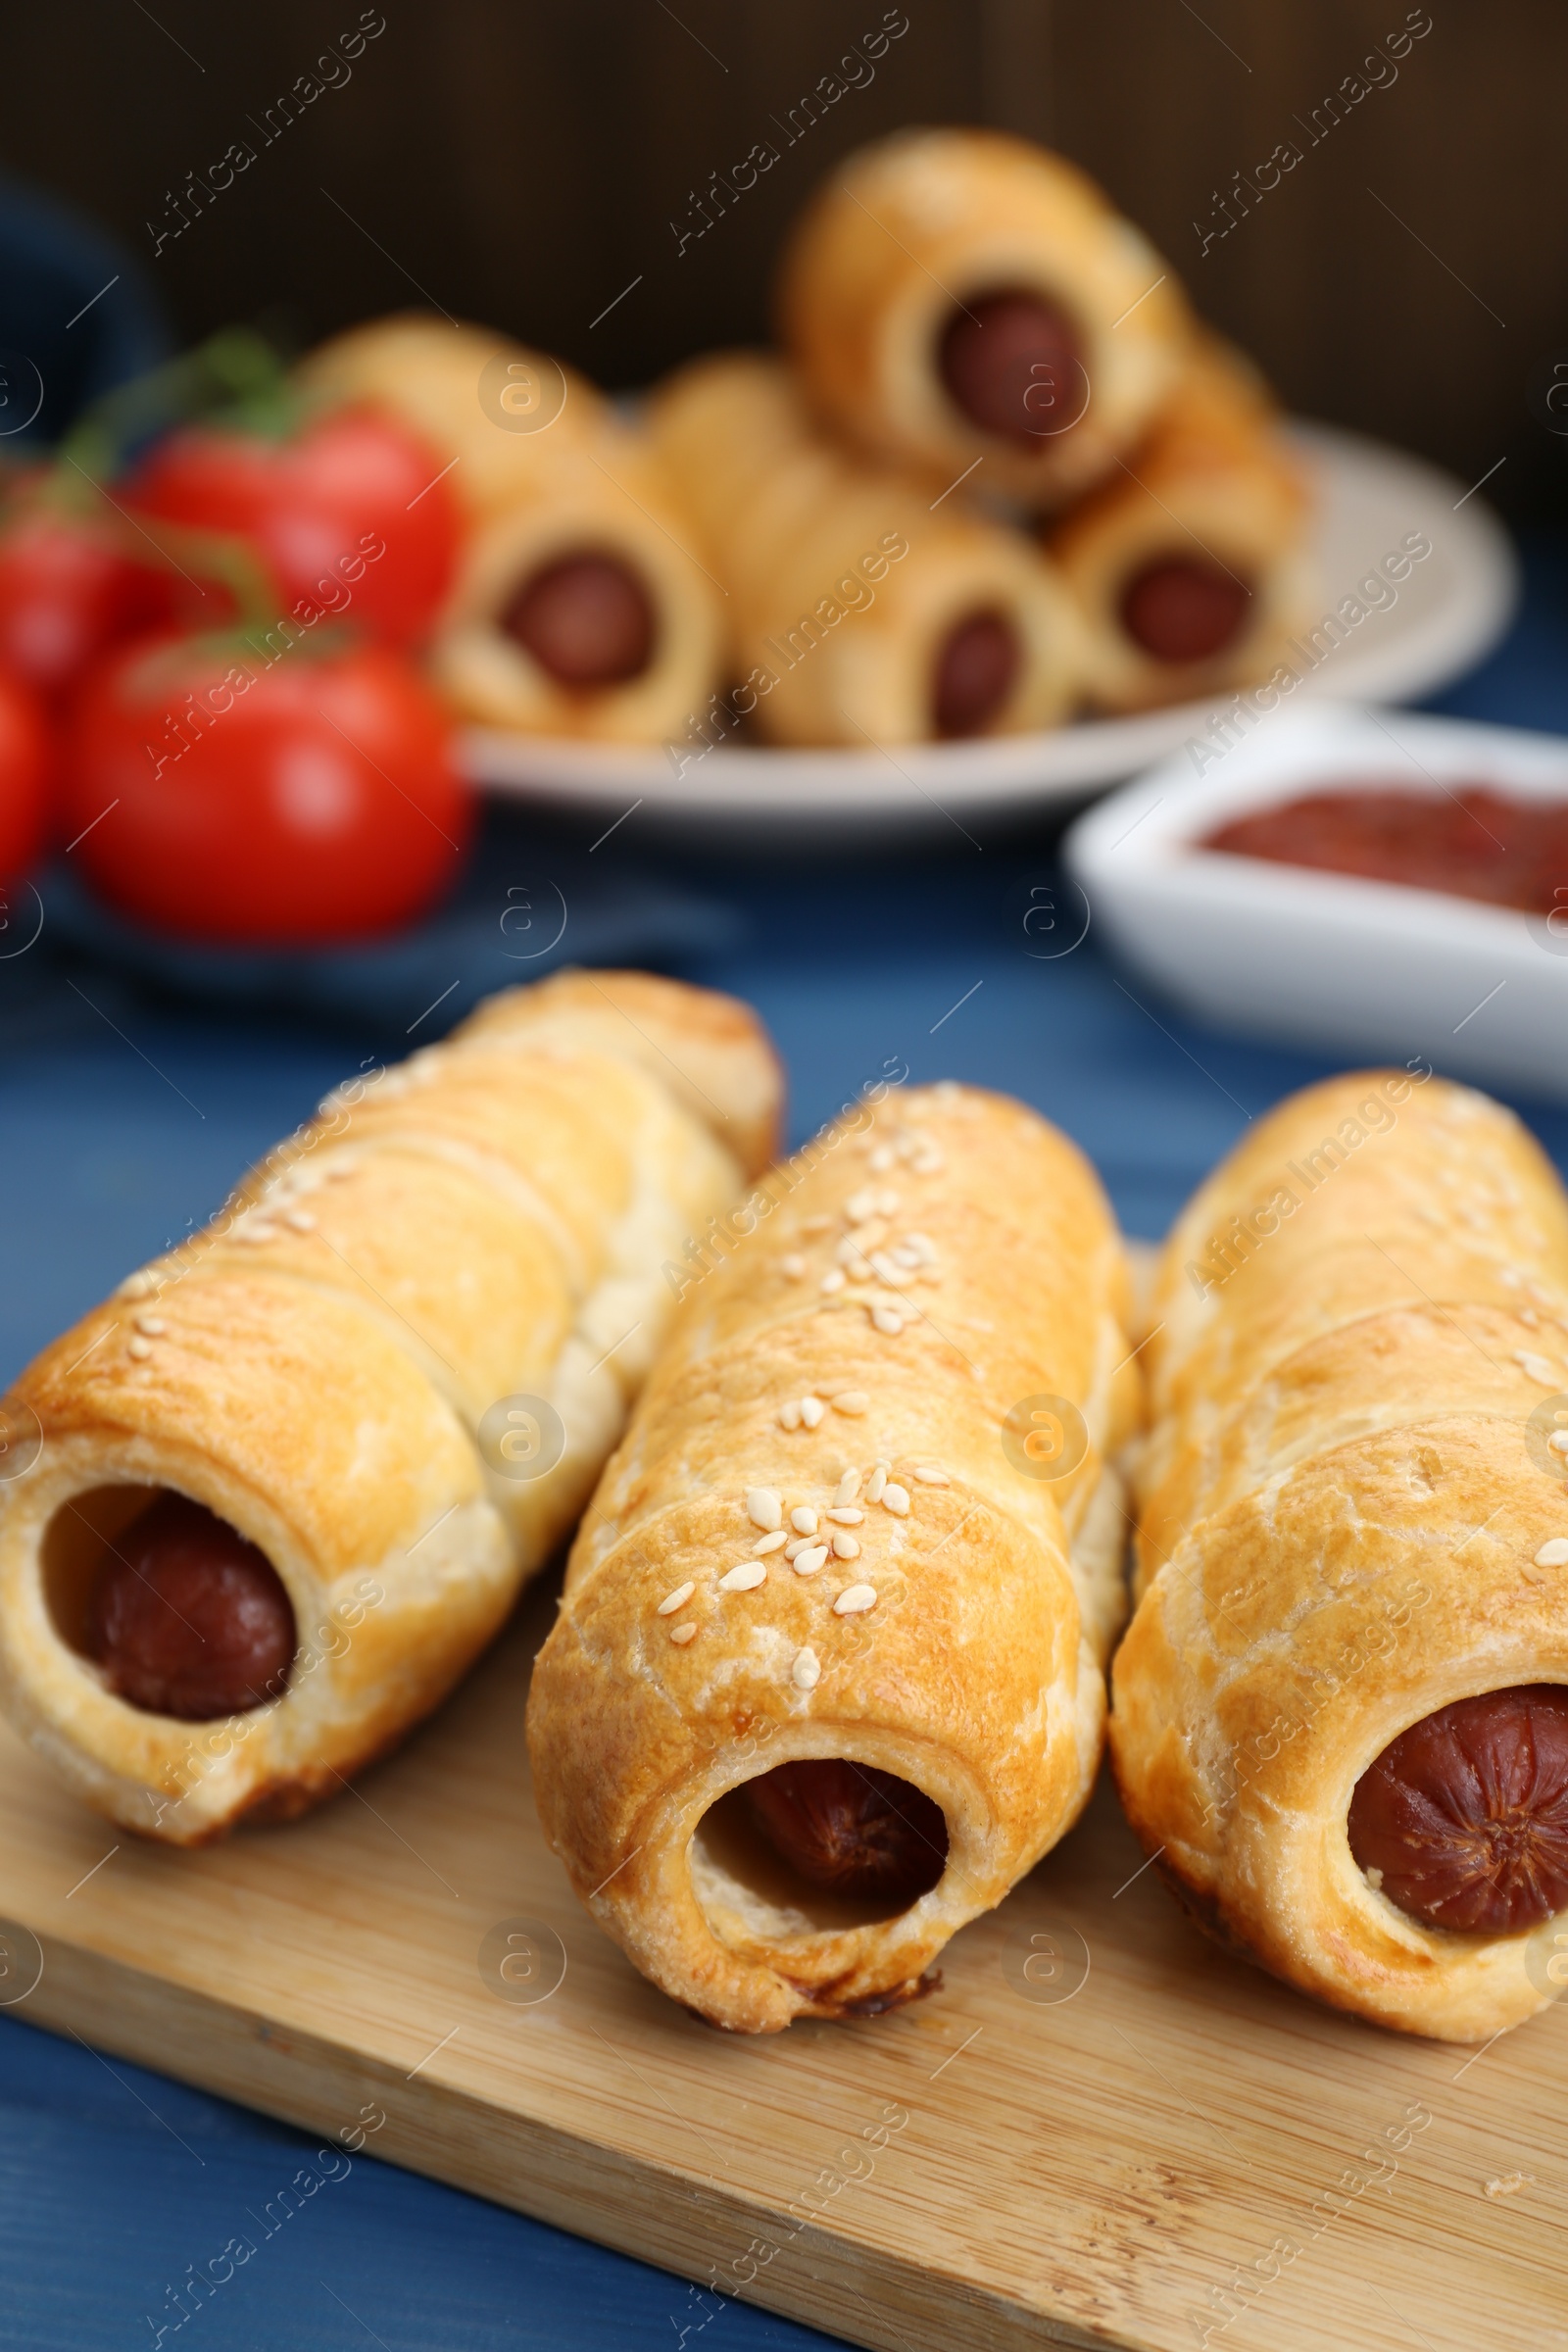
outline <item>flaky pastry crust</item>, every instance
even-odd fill
[[[1568,1200],[1550,1165],[1515,1117],[1491,1100],[1416,1070],[1357,1073],[1306,1090],[1258,1122],[1177,1220],[1157,1279],[1148,1350],[1153,1420],[1141,1470],[1140,1602],[1113,1668],[1112,1756],[1128,1816],[1163,1873],[1205,1925],[1301,1989],[1387,2026],[1449,2040],[1479,2039],[1527,2018],[1553,1996],[1554,1923],[1513,1935],[1446,1932],[1398,1908],[1354,1861],[1346,1816],[1360,1777],[1401,1732],[1461,1697],[1568,1680],[1568,1596],[1553,1541],[1568,1534],[1564,1486],[1543,1438],[1542,1410],[1568,1388]]]
[[[754,1193],[729,1253],[691,1281],[683,1314],[578,1533],[558,1621],[536,1664],[527,1726],[545,1830],[592,1915],[657,1984],[714,2024],[736,2032],[775,2032],[796,2017],[859,2015],[910,1998],[953,1932],[999,1900],[1069,1827],[1086,1799],[1102,1746],[1103,1661],[1122,1612],[1120,1487],[1112,1463],[1137,1420],[1123,1250],[1099,1184],[1078,1152],[1034,1113],[1005,1099],[946,1084],[861,1105]],[[720,1801],[780,1762],[827,1756],[885,1769],[933,1797],[948,1820],[949,1861],[936,1886],[896,1916],[872,1916],[788,1880]],[[1005,1446],[1007,1415],[1050,1396],[1081,1434],[1054,1480],[1030,1474]],[[800,1529],[799,1512],[820,1532],[791,1557],[766,1525]]]

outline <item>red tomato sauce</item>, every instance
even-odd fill
[[[1522,800],[1483,783],[1461,783],[1440,796],[1372,777],[1357,789],[1312,793],[1231,819],[1202,838],[1200,848],[1387,881],[1538,913],[1548,913],[1568,903],[1568,788],[1561,801]]]

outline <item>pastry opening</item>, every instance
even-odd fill
[[[940,1807],[917,1787],[892,1773],[843,1757],[789,1760],[724,1793],[704,1817],[693,1843],[694,1879],[710,1923],[723,1938],[727,1928],[768,1936],[839,1932],[895,1918],[937,1885],[947,1865],[948,1826]]]
[[[98,1666],[111,1692],[142,1711],[201,1721],[248,1711],[283,1695],[296,1646],[295,1615],[287,1592],[266,1554],[206,1506],[169,1489],[116,1483],[71,1497],[57,1510],[44,1537],[41,1561],[45,1603],[58,1635],[77,1654]]]
[[[934,732],[943,739],[959,739],[983,734],[1001,715],[1012,694],[1022,662],[1023,648],[1011,616],[996,607],[970,611],[952,624],[936,650],[932,677],[932,716]]]
[[[948,394],[964,417],[981,432],[1026,447],[1075,421],[1083,410],[1086,381],[1080,330],[1067,312],[1036,289],[1001,286],[980,292],[955,305],[942,329],[938,352],[939,372]]]
[[[529,575],[516,590],[501,614],[500,625],[559,685],[581,692],[625,684],[647,672],[657,637],[654,603],[642,578],[622,557],[606,551],[586,549],[552,560]]]
[[[1139,648],[1153,660],[1173,666],[1211,660],[1233,647],[1246,629],[1254,591],[1251,583],[1212,561],[1185,556],[1156,559],[1138,569],[1124,586],[1120,606],[1121,627]]]
[[[1453,1702],[1410,1726],[1386,1747],[1357,1783],[1347,1819],[1351,1853],[1373,1886],[1407,1915],[1430,1927],[1494,1936],[1532,1930],[1568,1907],[1568,1688],[1539,1684],[1502,1689]]]

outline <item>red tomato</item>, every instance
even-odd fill
[[[178,576],[129,558],[105,528],[40,503],[24,503],[0,525],[0,665],[26,681],[47,703],[60,704],[93,662],[112,645],[171,622]]]
[[[417,915],[455,882],[472,826],[472,797],[452,762],[450,721],[427,686],[391,651],[347,639],[294,643],[269,661],[238,639],[162,639],[124,650],[88,683],[78,703],[64,754],[66,816],[73,835],[89,826],[76,854],[105,900],[142,922],[188,938],[246,944],[320,944],[382,932]]]
[[[404,648],[426,636],[443,603],[454,572],[459,541],[458,509],[440,458],[400,422],[369,408],[329,412],[287,441],[206,424],[178,428],[160,444],[125,487],[125,503],[141,513],[185,526],[242,537],[262,556],[279,599],[280,612],[304,619],[325,612],[351,613],[359,627]]]
[[[0,670],[0,882],[23,877],[36,861],[43,845],[51,747],[49,731],[41,705],[26,685]]]

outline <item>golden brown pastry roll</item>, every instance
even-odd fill
[[[1568,1201],[1553,1170],[1515,1117],[1485,1097],[1419,1072],[1368,1071],[1309,1088],[1258,1122],[1177,1220],[1161,1265],[1148,1348],[1153,1424],[1141,1479],[1141,1599],[1113,1669],[1112,1755],[1128,1815],[1163,1874],[1203,1925],[1302,1989],[1379,2023],[1446,2039],[1482,2038],[1534,2013],[1555,1990],[1546,1969],[1568,1894]]]
[[[695,532],[676,505],[644,434],[607,424],[599,433],[556,440],[549,432],[533,436],[531,467],[479,527],[467,548],[430,658],[437,682],[462,713],[482,724],[605,742],[653,744],[678,736],[717,682],[720,649],[719,590],[694,546]]]
[[[1289,638],[1307,618],[1312,573],[1305,540],[1309,504],[1304,472],[1283,440],[1266,389],[1242,356],[1212,337],[1195,345],[1172,397],[1144,442],[1050,531],[1046,542],[1085,620],[1089,693],[1107,711],[1127,711],[1212,693],[1266,677],[1287,657]]]
[[[409,312],[367,322],[329,339],[310,353],[294,371],[300,390],[325,406],[365,402],[391,409],[436,450],[452,461],[451,488],[470,516],[479,519],[529,490],[545,450],[599,437],[612,420],[609,405],[588,379],[550,357],[486,328],[451,322],[428,313]]]
[[[785,340],[812,399],[838,431],[869,450],[950,480],[983,461],[981,483],[1045,506],[1094,484],[1143,434],[1173,384],[1190,318],[1173,270],[1086,176],[1059,157],[1000,132],[945,128],[903,132],[859,152],[833,172],[796,227],[782,266],[778,302]]]
[[[745,1238],[699,1281],[578,1535],[558,1621],[536,1663],[527,1726],[545,1831],[593,1916],[657,1984],[714,2024],[738,2032],[775,2032],[796,2017],[865,2015],[909,1999],[954,1931],[997,1902],[1071,1825],[1086,1799],[1102,1745],[1103,1661],[1122,1613],[1123,1509],[1113,1459],[1137,1416],[1137,1379],[1126,1340],[1124,1252],[1095,1174],[1064,1137],[1015,1102],[945,1084],[858,1111],[763,1185],[732,1223]]]
[[[650,420],[655,439],[726,594],[732,660],[739,679],[732,707],[774,742],[786,744],[895,744],[1049,727],[1067,716],[1080,691],[1080,625],[1054,570],[1023,534],[978,514],[956,494],[934,505],[928,488],[907,473],[858,463],[816,433],[786,368],[760,355],[728,354],[698,361],[656,394]]]
[[[713,1125],[755,1129],[775,1063],[742,1007],[624,973],[607,977],[607,1022],[585,1043],[579,974],[528,989],[514,1028],[505,998],[450,1042],[341,1089],[248,1178],[213,1226],[128,1280],[27,1369],[9,1401],[10,1430],[28,1467],[0,1494],[0,1696],[17,1727],[87,1801],[126,1827],[183,1845],[216,1837],[242,1817],[297,1814],[399,1739],[442,1697],[502,1622],[522,1581],[561,1541],[616,1438],[673,1304],[662,1268],[740,1189],[738,1161],[651,1067],[657,1045],[681,1065],[681,996]]]

